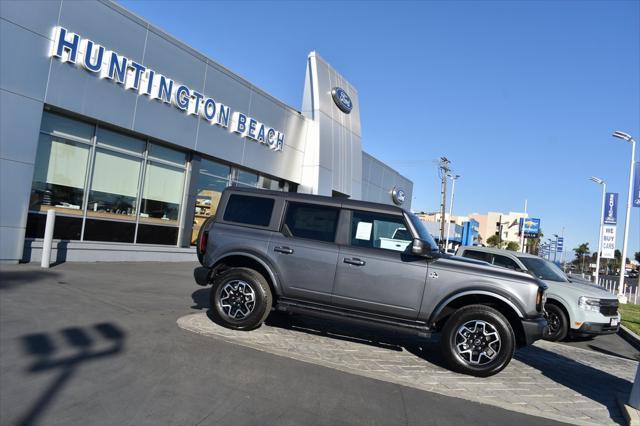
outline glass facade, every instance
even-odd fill
[[[154,142],[124,134],[45,110],[43,116],[32,187],[26,237],[31,238],[43,238],[46,210],[56,209],[56,223],[54,238],[60,239],[148,244],[177,245],[182,214],[191,215],[182,206],[188,182],[187,169],[192,155]],[[287,191],[292,186],[283,181],[202,158],[191,179],[196,196],[194,210],[194,223],[185,223],[185,232],[191,234],[191,244],[195,243],[199,229],[206,218],[215,215],[222,191],[229,185]]]

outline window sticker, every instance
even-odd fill
[[[369,241],[371,239],[372,223],[368,222],[359,222],[357,226],[356,234],[355,237],[356,239]]]

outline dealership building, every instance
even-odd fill
[[[0,10],[0,262],[34,261],[40,258],[47,212],[55,209],[54,260],[194,260],[192,245],[203,220],[215,213],[221,191],[227,186],[246,186],[400,204],[409,209],[413,182],[362,150],[359,97],[355,88],[315,52],[308,54],[301,109],[283,103],[222,66],[116,4],[105,0],[78,2],[49,0],[23,2],[1,1]]]

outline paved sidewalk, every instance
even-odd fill
[[[220,327],[211,321],[204,312],[181,317],[177,324],[184,329],[255,349],[360,375],[442,394],[490,404],[516,411],[579,424],[611,424],[623,421],[615,399],[616,393],[629,393],[638,362],[559,344],[541,341],[530,347],[517,351],[515,358],[505,370],[495,376],[483,379],[454,373],[442,367],[436,343],[429,343],[420,348],[408,340],[402,341],[393,336],[377,335],[372,331],[348,329],[338,323],[274,313],[264,326],[251,332],[239,332]]]

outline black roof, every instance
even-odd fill
[[[287,192],[246,187],[227,187],[224,192],[241,193],[248,193],[260,195],[266,195],[283,198],[291,201],[295,201],[313,203],[322,203],[327,205],[340,206],[345,208],[360,209],[375,211],[383,213],[397,214],[407,210],[394,205],[356,200],[345,198],[316,195],[292,192]]]

